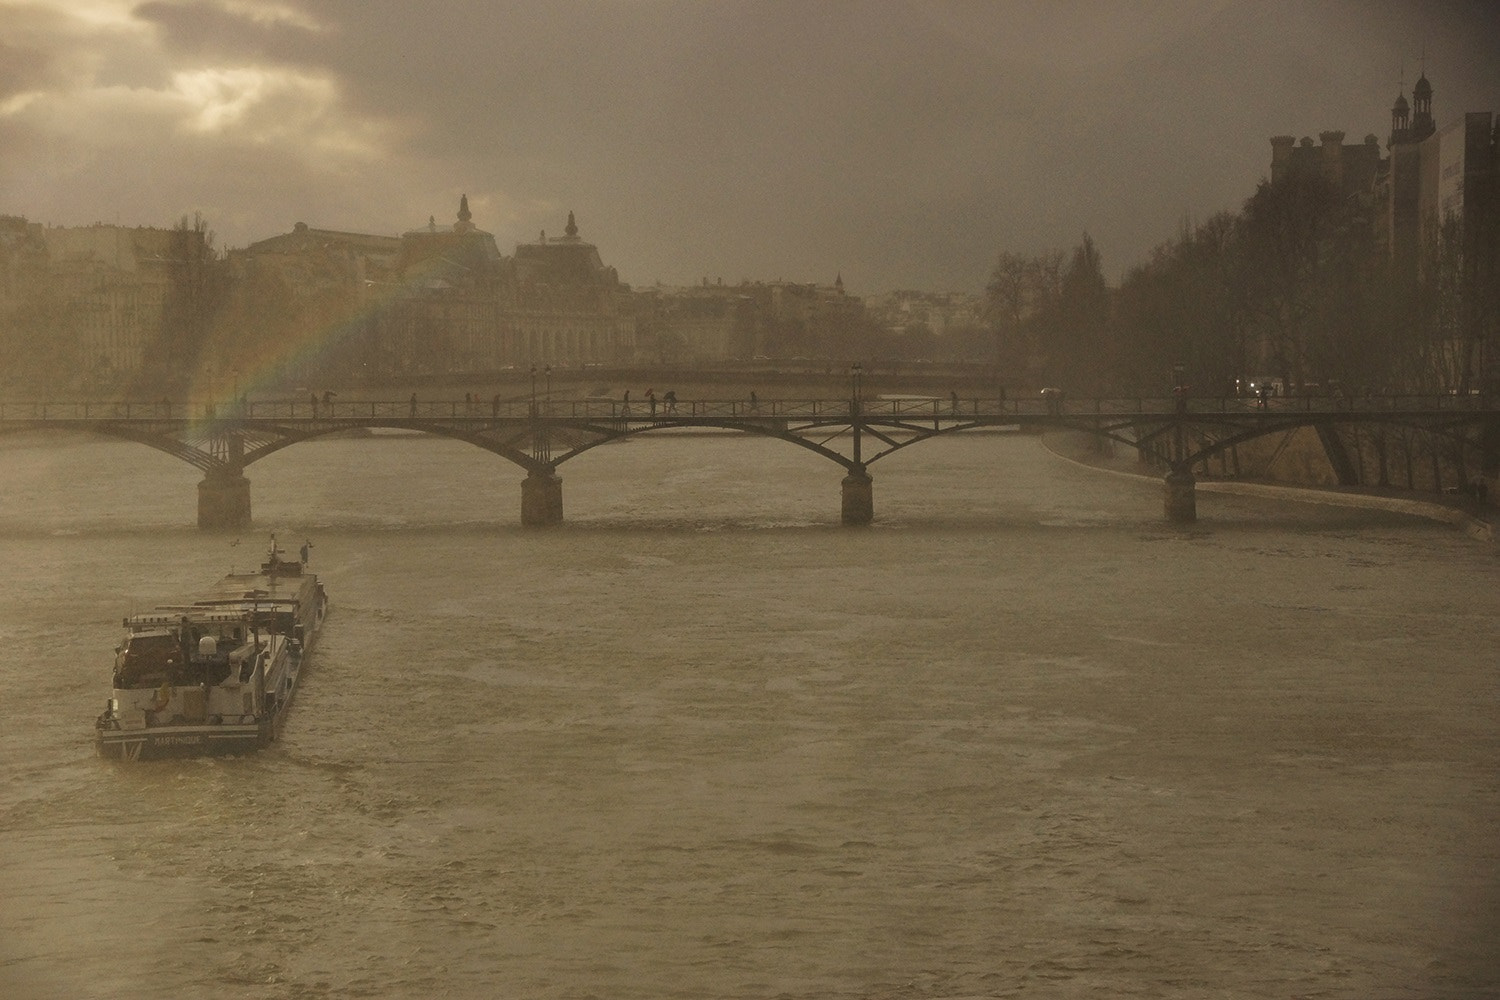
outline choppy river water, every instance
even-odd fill
[[[1397,515],[1203,494],[1191,529],[1163,523],[1159,484],[1098,473],[1055,458],[1031,438],[997,436],[925,443],[874,465],[876,526],[838,527],[840,469],[776,442],[662,437],[600,448],[563,467],[566,524],[553,531],[519,528],[519,469],[461,444],[406,438],[314,442],[284,450],[250,468],[257,526],[236,539],[194,529],[196,472],[141,446],[62,438],[0,450],[0,686],[0,997],[387,998],[1494,997],[1500,932],[1500,633],[1496,550],[1444,525]],[[306,537],[335,606],[279,743],[254,758],[127,765],[96,758],[90,740],[122,614],[181,597],[259,558],[271,530],[292,550]]]

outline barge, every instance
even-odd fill
[[[328,610],[327,596],[316,576],[306,570],[306,546],[301,560],[283,560],[273,535],[269,555],[257,572],[231,573],[193,604],[163,606],[124,618],[125,633],[116,650],[111,697],[95,724],[96,744],[101,756],[125,760],[246,754],[264,747],[278,736],[302,672]]]

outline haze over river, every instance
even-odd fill
[[[779,442],[666,436],[601,447],[562,467],[566,524],[546,531],[519,527],[521,469],[466,445],[400,436],[297,444],[249,468],[257,526],[237,537],[195,529],[197,471],[145,447],[64,436],[0,444],[0,639],[0,996],[20,998],[397,998],[1454,997],[1500,996],[1500,700],[1496,549],[1446,525],[1399,515],[1200,493],[1197,526],[1165,524],[1159,482],[1103,474],[1054,457],[1033,438],[996,435],[924,443],[874,464],[875,526],[839,527],[839,467]],[[90,741],[124,614],[195,595],[224,572],[258,563],[272,530],[291,553],[307,538],[334,607],[279,742],[254,758],[131,764],[99,760]]]

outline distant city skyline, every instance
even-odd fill
[[[1271,135],[1315,136],[1326,128],[1387,139],[1390,106],[1426,69],[1439,125],[1472,110],[1500,110],[1500,14],[1492,3],[1164,1],[1125,4],[688,2],[474,5],[441,0],[421,8],[394,0],[157,0],[0,0],[0,212],[59,227],[102,223],[164,227],[200,211],[226,249],[291,231],[294,225],[390,235],[453,218],[461,194],[502,249],[561,230],[570,209],[587,238],[629,284],[843,279],[851,294],[874,295],[898,288],[978,292],[1000,250],[1031,253],[1093,237],[1112,282],[1190,220],[1238,208],[1269,170]]]

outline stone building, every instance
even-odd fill
[[[366,358],[380,371],[468,373],[494,370],[504,355],[505,329],[500,316],[509,292],[508,269],[492,234],[475,227],[464,195],[454,224],[440,229],[431,217],[426,227],[402,233],[395,268],[396,292],[375,314],[375,350]]]
[[[517,244],[511,264],[505,307],[507,334],[501,360],[518,363],[579,364],[626,363],[636,359],[636,319],[631,288],[620,281],[615,269],[604,264],[595,245],[581,240],[574,215],[570,210],[563,236],[550,238],[543,231],[536,242]]]
[[[863,299],[846,294],[842,276],[838,275],[832,285],[809,282],[776,281],[751,285],[760,299],[766,327],[761,340],[768,354],[824,358],[844,352],[857,335],[866,315]]]
[[[572,212],[563,236],[518,245],[512,258],[501,254],[494,235],[475,226],[466,196],[461,197],[455,222],[442,227],[431,217],[425,226],[391,237],[312,229],[299,222],[291,233],[264,240],[236,253],[238,282],[275,276],[298,306],[278,322],[295,326],[301,363],[287,374],[336,378],[413,374],[421,375],[480,373],[515,366],[629,362],[635,355],[635,327],[630,290],[602,260],[595,245],[582,241]]]
[[[1429,253],[1442,225],[1455,221],[1461,228],[1465,257],[1477,260],[1493,252],[1496,221],[1496,197],[1500,142],[1500,121],[1493,112],[1470,112],[1412,144],[1415,155],[1409,160],[1392,162],[1393,187],[1399,190],[1414,189],[1414,197],[1393,200],[1393,212],[1404,221],[1403,231],[1416,246],[1418,256]]]
[[[1275,183],[1284,177],[1300,173],[1316,173],[1329,183],[1347,195],[1367,192],[1372,189],[1381,170],[1383,159],[1377,136],[1370,134],[1360,144],[1345,144],[1343,131],[1329,130],[1320,133],[1318,145],[1308,136],[1299,141],[1289,135],[1272,137],[1271,181]]]
[[[1493,112],[1469,112],[1439,128],[1432,115],[1433,89],[1424,74],[1414,86],[1411,105],[1400,94],[1392,109],[1392,128],[1388,148],[1390,243],[1393,258],[1413,268],[1430,252],[1444,222],[1456,222],[1462,229],[1466,254],[1485,255],[1485,243],[1493,238],[1496,210],[1497,150],[1500,146],[1500,121]]]
[[[332,284],[388,282],[394,278],[401,249],[401,238],[312,228],[303,222],[297,222],[291,232],[255,242],[243,249],[229,252],[230,259],[255,258],[261,266],[275,272],[300,291]]]
[[[662,363],[700,363],[752,357],[760,352],[764,334],[766,303],[748,287],[705,283],[701,285],[680,287],[661,286],[636,293],[642,329],[651,360]]]
[[[1412,281],[1438,261],[1458,261],[1456,284],[1458,310],[1444,324],[1445,377],[1456,392],[1482,387],[1492,391],[1500,387],[1500,353],[1493,346],[1500,341],[1500,122],[1492,111],[1469,112],[1439,128],[1432,115],[1433,89],[1424,74],[1414,86],[1409,120],[1404,100],[1399,96],[1392,110],[1388,190],[1390,252],[1398,274]]]
[[[97,224],[79,227],[50,227],[9,216],[0,218],[0,314],[8,324],[28,327],[18,332],[60,369],[52,372],[56,385],[114,385],[139,370],[152,343],[161,335],[165,303],[172,286],[182,240],[197,240],[202,251],[202,232]]]
[[[981,297],[970,293],[944,292],[928,292],[916,290],[895,290],[868,303],[867,307],[873,319],[884,329],[894,332],[900,332],[914,326],[926,328],[938,337],[945,337],[952,332],[980,328],[985,325],[986,303]]]
[[[653,360],[667,362],[705,362],[752,358],[763,355],[822,356],[863,321],[865,311],[862,299],[846,294],[840,275],[832,285],[784,281],[744,281],[734,285],[704,280],[701,285],[680,287],[660,286],[640,294],[642,323],[650,343],[642,347]]]
[[[1413,102],[1409,105],[1404,94],[1399,93],[1391,112],[1391,130],[1387,145],[1390,155],[1386,162],[1382,188],[1386,222],[1384,234],[1392,257],[1401,273],[1415,274],[1421,241],[1421,220],[1423,144],[1437,132],[1431,112],[1432,88],[1424,73],[1413,86]]]
[[[42,224],[29,222],[25,217],[0,215],[0,316],[8,316],[21,308],[43,283],[49,268],[49,254]]]
[[[290,232],[260,240],[228,255],[230,293],[227,307],[219,319],[219,334],[212,363],[222,370],[262,368],[265,358],[278,358],[268,377],[284,380],[309,379],[322,374],[346,375],[367,370],[366,361],[379,355],[372,318],[399,290],[400,238],[316,228],[299,221]]]
[[[1462,261],[1456,289],[1461,307],[1444,342],[1451,385],[1500,384],[1500,357],[1482,355],[1487,346],[1500,340],[1500,174],[1500,121],[1492,111],[1470,112],[1439,127],[1433,112],[1434,89],[1424,73],[1413,86],[1410,101],[1400,92],[1391,109],[1391,127],[1384,157],[1373,134],[1359,146],[1342,145],[1343,132],[1321,132],[1322,145],[1286,136],[1272,137],[1271,182],[1303,170],[1315,170],[1349,197],[1363,199],[1372,207],[1376,233],[1394,262],[1397,281],[1414,282],[1440,259]]]
[[[1286,135],[1272,137],[1271,182],[1303,172],[1315,172],[1348,197],[1363,199],[1374,205],[1377,232],[1401,271],[1414,275],[1423,256],[1432,252],[1432,242],[1441,223],[1451,217],[1460,221],[1472,247],[1493,227],[1497,137],[1495,116],[1490,112],[1471,112],[1439,129],[1433,113],[1433,88],[1424,73],[1413,86],[1411,101],[1400,93],[1391,108],[1391,128],[1383,155],[1376,135],[1367,135],[1361,144],[1344,144],[1342,131],[1322,131],[1319,143]]]

